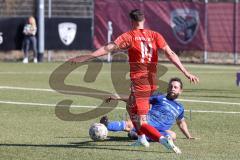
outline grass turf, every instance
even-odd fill
[[[162,146],[157,143],[151,143],[150,148],[133,147],[127,146],[133,142],[127,139],[126,133],[109,133],[109,139],[101,142],[93,142],[88,135],[88,128],[93,123],[99,121],[99,117],[88,121],[62,121],[55,116],[55,106],[41,106],[28,103],[49,104],[54,105],[64,99],[72,99],[74,105],[95,106],[100,104],[102,100],[91,98],[87,96],[68,95],[41,89],[50,89],[49,82],[49,78],[53,70],[58,67],[60,63],[25,64],[17,63],[0,63],[0,131],[0,159],[72,159],[131,159],[135,160],[144,159],[181,159],[186,160],[201,159],[240,159],[239,147],[240,143],[239,133],[240,103],[240,88],[236,86],[236,72],[239,71],[239,66],[209,65],[185,65],[189,70],[199,76],[201,81],[198,85],[191,85],[174,66],[169,64],[162,64],[168,68],[167,73],[162,76],[161,79],[167,81],[170,77],[175,76],[182,77],[184,84],[184,91],[180,99],[200,100],[200,102],[182,102],[185,106],[186,110],[193,110],[191,117],[189,112],[185,112],[190,131],[193,136],[201,138],[200,140],[186,140],[175,125],[173,130],[177,132],[178,137],[176,143],[181,148],[183,155],[176,155],[165,150]],[[115,91],[110,78],[111,64],[103,64],[103,67],[95,82],[87,83],[82,80],[86,67],[80,67],[67,77],[66,84],[87,87],[114,93]],[[119,103],[117,108],[108,114],[111,120],[121,120],[125,118],[124,103]],[[76,114],[91,110],[91,108],[74,108],[70,110]],[[222,103],[224,104],[210,103],[213,102],[228,102],[237,104]],[[204,113],[194,111],[207,111]],[[18,89],[15,87],[21,87],[24,89]],[[16,102],[13,104],[7,104],[10,102]],[[7,86],[12,88],[4,89]],[[210,102],[202,102],[203,101],[212,101]],[[41,90],[33,90],[37,88]]]

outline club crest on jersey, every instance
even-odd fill
[[[68,46],[69,45],[72,43],[75,38],[75,37],[77,30],[77,25],[74,23],[69,22],[66,22],[58,24],[58,30],[59,36],[61,40],[64,44]]]
[[[171,26],[173,30],[173,32],[178,41],[183,44],[187,44],[187,43],[191,42],[194,37],[195,36],[198,29],[199,23],[199,14],[197,10],[189,9],[177,9],[171,12]]]

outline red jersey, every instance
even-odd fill
[[[114,42],[120,49],[128,49],[129,62],[130,66],[130,75],[131,79],[133,79],[137,78],[144,73],[147,73],[152,72],[156,73],[156,67],[158,60],[158,49],[160,49],[166,46],[167,44],[162,35],[154,31],[146,29],[135,29],[124,33],[117,38]]]
[[[157,80],[156,74],[157,70],[156,68],[158,60],[158,50],[166,46],[167,45],[163,37],[158,33],[150,30],[144,29],[136,29],[124,33],[117,38],[114,42],[121,49],[128,49],[128,53],[130,68],[130,77],[132,82],[131,87],[132,94],[131,95],[133,98],[132,102],[130,102],[132,107],[130,109],[130,117],[136,114],[141,115],[146,115],[149,110],[149,98],[153,91],[157,89],[156,79]]]

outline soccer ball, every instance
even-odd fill
[[[94,125],[93,123],[89,129],[89,134],[91,139],[95,141],[98,141],[103,140],[107,138],[108,131],[106,127],[104,127],[106,126],[100,123],[94,123]]]

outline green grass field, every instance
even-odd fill
[[[93,142],[88,135],[88,129],[91,124],[99,121],[99,117],[88,121],[64,121],[55,116],[55,105],[59,102],[65,99],[69,99],[73,100],[73,104],[79,106],[78,108],[72,108],[71,112],[75,114],[83,113],[92,109],[86,106],[96,106],[100,104],[101,100],[84,96],[65,94],[52,91],[49,85],[49,78],[52,72],[61,64],[57,63],[25,64],[17,63],[0,63],[0,159],[48,160],[61,159],[71,160],[76,159],[86,160],[93,159],[121,159],[140,160],[155,159],[208,160],[212,159],[219,160],[240,159],[240,154],[239,150],[240,144],[240,129],[239,125],[240,115],[240,87],[236,87],[236,72],[240,71],[238,66],[212,65],[185,65],[191,72],[199,76],[201,82],[197,85],[190,84],[174,66],[169,64],[162,64],[168,68],[167,73],[160,78],[166,82],[170,77],[177,76],[183,79],[184,85],[184,92],[180,98],[187,111],[185,115],[192,135],[201,139],[199,140],[186,140],[175,125],[173,129],[178,135],[176,143],[181,149],[184,154],[176,155],[165,150],[162,146],[157,143],[151,143],[150,148],[133,147],[129,146],[133,141],[127,139],[126,133],[109,133],[109,139],[101,142]],[[86,67],[80,67],[70,74],[65,81],[66,84],[77,86],[83,86],[113,93],[115,93],[111,80],[110,71],[111,64],[104,64],[102,69],[95,82],[87,83],[83,81],[83,77]],[[123,119],[125,114],[124,103],[119,103],[116,109],[108,113],[110,119],[119,120]],[[191,118],[188,110],[192,110]]]

